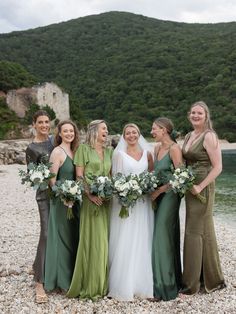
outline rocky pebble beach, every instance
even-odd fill
[[[104,298],[97,302],[87,301],[80,301],[77,299],[68,299],[65,295],[54,292],[49,294],[49,302],[45,304],[36,304],[35,301],[33,276],[30,273],[36,250],[39,232],[39,218],[35,196],[35,192],[21,184],[18,174],[18,169],[25,169],[24,165],[13,164],[11,165],[0,165],[0,190],[1,200],[0,215],[1,219],[0,230],[0,313],[9,314],[55,313],[59,314],[92,313],[124,313],[128,314],[135,313],[205,313],[212,314],[231,313],[236,313],[236,280],[235,276],[236,264],[236,251],[235,230],[232,225],[229,225],[215,216],[215,224],[221,262],[227,286],[225,289],[219,290],[209,294],[202,292],[193,296],[188,296],[183,299],[179,297],[172,301],[155,303],[136,298],[133,302],[119,302],[113,299]],[[181,217],[182,239],[184,228],[184,204],[181,205]]]

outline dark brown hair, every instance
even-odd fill
[[[62,140],[60,134],[61,130],[63,125],[68,124],[72,125],[74,129],[74,133],[75,135],[74,139],[71,144],[71,148],[74,153],[78,147],[79,143],[79,133],[78,129],[76,125],[73,121],[69,120],[63,120],[58,123],[56,132],[54,141],[54,145],[55,147],[60,145],[62,142]]]
[[[50,119],[48,120],[51,120],[50,116],[48,112],[44,110],[38,110],[38,111],[34,113],[32,120],[33,120],[33,123],[37,123],[36,122],[38,118],[38,117],[42,116],[46,116]]]

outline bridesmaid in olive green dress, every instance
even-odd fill
[[[45,267],[45,289],[49,291],[58,288],[64,291],[69,289],[70,283],[72,278],[76,255],[79,237],[79,227],[78,204],[74,205],[72,210],[75,218],[67,219],[67,210],[68,204],[64,204],[59,197],[50,199],[50,210],[48,228],[48,232]],[[77,148],[78,144],[78,131],[76,125],[71,121],[61,121],[57,127],[57,133],[55,137],[55,147],[51,154],[50,161],[52,163],[51,172],[55,173],[56,177],[52,178],[50,184],[53,185],[56,180],[66,179],[69,180],[75,180],[75,167],[73,163],[74,152]]]
[[[176,298],[181,287],[181,271],[180,248],[179,208],[180,204],[180,197],[172,191],[166,191],[169,189],[168,184],[165,184],[152,193],[151,197],[153,201],[155,200],[154,232],[153,236],[152,257],[154,288],[154,299],[150,299],[153,301],[165,300],[166,301]],[[182,164],[182,155],[180,147],[175,141],[176,133],[173,129],[173,123],[168,119],[163,117],[155,120],[153,124],[151,134],[160,145],[155,147],[155,156],[154,168],[156,172],[160,171],[168,177],[171,173],[172,167],[176,168]]]
[[[70,288],[67,294],[68,297],[78,297],[82,299],[90,299],[95,300],[106,295],[108,287],[108,229],[110,202],[104,201],[100,198],[86,191],[80,211],[80,240],[78,248],[74,272]],[[89,124],[87,134],[86,144],[81,144],[75,155],[74,161],[76,165],[76,169],[77,177],[83,177],[89,185],[89,179],[86,175],[91,174],[99,176],[110,176],[112,149],[108,148],[104,148],[108,133],[106,123],[102,120],[95,120]]]
[[[207,293],[208,292],[225,287],[223,275],[221,269],[215,234],[213,219],[214,189],[214,180],[220,173],[222,169],[221,151],[217,137],[212,128],[208,106],[201,101],[193,104],[190,110],[189,119],[194,130],[186,136],[183,146],[183,155],[187,164],[192,166],[196,174],[196,182],[191,191],[186,194],[186,223],[185,230],[183,272],[183,280],[184,288],[182,293],[189,294],[194,294],[198,292],[202,283]],[[195,195],[201,193],[206,199],[206,203],[202,203]]]

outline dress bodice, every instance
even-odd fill
[[[148,168],[148,163],[147,152],[148,151],[144,150],[141,158],[138,160],[135,159],[126,153],[127,152],[120,151],[121,156],[123,160],[122,166],[123,170],[122,173],[126,175],[131,174],[139,174],[142,172],[147,170]]]
[[[191,133],[187,134],[183,145],[182,152],[187,165],[192,167],[198,179],[202,179],[207,176],[211,168],[211,162],[207,152],[203,145],[204,139],[206,132],[198,139],[198,140],[189,147],[187,151],[186,150],[186,145],[190,137]]]
[[[31,162],[38,163],[49,160],[49,157],[54,147],[53,146],[52,141],[50,138],[46,141],[42,142],[33,142],[29,144],[26,150],[26,160],[27,164]]]
[[[73,160],[67,155],[65,160],[63,164],[61,166],[58,171],[57,178],[57,180],[63,179],[68,180],[75,180],[75,167],[73,163]]]
[[[76,152],[74,159],[74,163],[78,166],[80,166],[84,168],[84,174],[89,184],[89,179],[86,175],[91,174],[98,176],[108,176],[110,175],[111,165],[111,161],[112,149],[110,148],[105,148],[104,151],[104,155],[103,160],[101,159],[95,149],[86,144],[80,144],[80,145]]]
[[[162,159],[158,160],[156,159],[154,162],[154,168],[155,172],[160,172],[168,176],[168,175],[172,173],[172,169],[173,165],[172,160],[171,160],[169,152],[162,157]]]

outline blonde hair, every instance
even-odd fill
[[[71,143],[71,149],[74,153],[78,147],[79,143],[79,133],[78,129],[76,125],[73,121],[69,120],[64,120],[58,123],[56,132],[54,140],[54,146],[58,146],[62,143],[62,139],[60,135],[62,128],[63,125],[68,124],[72,125],[74,130],[74,139]]]
[[[192,109],[193,108],[196,106],[199,106],[204,109],[206,117],[205,124],[205,129],[213,130],[214,131],[212,123],[210,116],[210,112],[208,107],[204,101],[198,101],[194,103],[193,103],[190,108],[190,111],[188,113],[188,119]]]
[[[95,120],[91,122],[90,122],[87,127],[86,139],[86,143],[93,148],[94,148],[98,138],[98,130],[99,126],[101,123],[105,123],[106,124],[105,120]]]
[[[125,132],[128,127],[132,127],[136,129],[139,135],[139,137],[141,133],[139,128],[136,124],[132,123],[129,123],[124,126],[122,134],[123,134],[123,137],[125,137]]]

